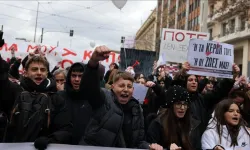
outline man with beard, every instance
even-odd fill
[[[92,114],[92,109],[89,103],[84,96],[85,91],[83,90],[80,91],[80,85],[84,71],[84,67],[85,67],[83,63],[74,63],[69,69],[66,80],[65,86],[65,90],[59,92],[60,95],[65,98],[68,107],[71,114],[71,120],[73,124],[72,137],[72,139],[71,144],[76,145],[78,144],[82,136],[84,136],[84,132],[88,122],[89,122],[90,118]]]
[[[13,86],[6,84],[1,84],[1,88],[8,92],[13,94],[8,95],[2,93],[1,97],[9,97],[8,101],[1,101],[1,106],[5,107],[14,107],[11,112],[10,108],[5,112],[11,116],[7,119],[10,121],[7,132],[7,136],[6,142],[27,142],[42,141],[42,143],[46,145],[49,143],[69,143],[71,136],[70,132],[71,127],[69,115],[65,103],[64,99],[54,92],[56,92],[56,84],[54,80],[47,78],[48,73],[48,69],[49,64],[45,58],[41,56],[34,56],[29,58],[25,65],[24,76],[21,80],[20,85],[14,85],[19,88],[23,90],[15,90],[18,89]],[[4,66],[6,66],[6,62],[2,58],[0,61],[0,71],[2,75],[8,73]],[[1,75],[1,81],[9,82],[7,77]],[[17,96],[12,97],[14,93]]]
[[[128,73],[119,71],[115,74],[113,79],[112,90],[101,89],[99,85],[99,74],[98,69],[99,65],[99,61],[105,60],[109,57],[110,51],[106,46],[102,46],[96,48],[92,56],[87,65],[83,75],[83,79],[88,79],[82,81],[81,90],[86,92],[86,95],[93,110],[93,116],[86,130],[85,135],[83,139],[79,144],[85,144],[97,146],[113,147],[136,148],[150,148],[154,150],[162,150],[162,147],[156,144],[149,145],[148,143],[144,141],[145,136],[144,131],[144,119],[142,110],[140,106],[139,102],[132,97],[134,88],[133,86],[134,78]]]

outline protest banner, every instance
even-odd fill
[[[143,50],[130,49],[126,49],[122,48],[120,52],[120,69],[125,70],[128,66],[132,66],[137,61],[140,63],[134,67],[134,71],[137,73],[141,73],[145,75],[146,76],[150,75],[152,73],[153,69],[152,67],[154,62],[156,59],[156,52]]]
[[[73,50],[69,48],[59,47],[47,45],[40,45],[39,47],[41,47],[41,51],[44,53],[50,64],[50,69],[52,70],[55,66],[59,64],[63,68],[65,68],[69,66],[75,62],[82,62],[86,64],[90,58],[93,52],[93,50],[81,49],[83,50]],[[38,47],[38,44],[20,41],[6,41],[4,45],[0,48],[0,53],[2,57],[6,60],[10,60],[12,56],[11,51],[12,47],[15,51],[15,56],[17,57],[21,57],[23,60],[30,52],[34,52]],[[109,69],[109,65],[114,62],[118,62],[120,57],[119,53],[111,52],[110,57],[107,59],[101,62],[105,67],[106,71]],[[20,67],[20,74],[22,71],[22,67]]]
[[[193,74],[197,75],[208,76],[226,78],[233,78],[232,70],[232,66],[234,61],[234,46],[229,44],[214,42],[216,41],[209,41],[197,39],[192,39],[189,44],[188,53],[188,61],[190,64],[191,68],[188,72],[188,74]]]
[[[208,40],[209,38],[209,33],[196,32],[192,31],[179,30],[175,29],[171,29],[163,28],[161,40],[160,50],[160,54],[165,53],[165,54],[163,55],[167,57],[162,59],[169,61],[168,62],[182,63],[186,61],[187,61],[187,57],[188,47],[190,39],[201,39]]]

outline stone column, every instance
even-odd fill
[[[249,61],[248,57],[249,51],[248,53],[250,46],[249,48],[249,43],[247,39],[244,43],[243,48],[243,53],[242,68],[242,74],[246,76],[248,75],[248,59]]]

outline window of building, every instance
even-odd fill
[[[223,23],[222,26],[222,34],[224,37],[227,33],[227,23]]]
[[[246,17],[245,19],[242,15],[240,18],[241,24],[240,30],[242,31],[245,30]]]
[[[235,19],[231,19],[233,20],[230,20],[229,28],[229,32],[232,33],[236,32],[235,31]]]
[[[182,17],[185,17],[186,15],[186,11],[183,11],[182,13]]]
[[[213,38],[213,29],[211,29],[213,28],[209,29],[209,33],[210,37],[209,40],[212,40]]]

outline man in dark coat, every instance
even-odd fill
[[[89,103],[84,96],[85,91],[83,90],[80,91],[80,84],[84,70],[85,65],[82,63],[74,63],[70,68],[68,72],[67,79],[66,77],[65,89],[64,91],[60,91],[59,93],[66,101],[68,107],[71,114],[71,120],[73,125],[72,136],[72,140],[71,144],[75,144],[73,145],[79,144],[81,137],[84,136],[85,129],[89,121],[92,114],[92,109]],[[85,80],[85,79],[86,78],[82,79]]]
[[[9,120],[10,116],[11,110],[13,107],[14,101],[18,96],[22,89],[18,84],[11,82],[8,78],[9,65],[6,61],[2,60],[1,55],[0,58],[0,141],[3,141],[4,133],[6,129],[7,124],[7,120]]]
[[[107,47],[103,46],[104,47],[97,47],[92,56],[86,67],[83,77],[81,88],[85,91],[93,110],[93,116],[86,130],[85,135],[83,139],[79,144],[85,144],[97,146],[113,147],[136,148],[142,148],[149,149],[149,144],[145,142],[144,125],[144,121],[142,109],[140,106],[139,102],[132,97],[133,91],[133,83],[134,79],[129,73],[123,72],[118,72],[114,77],[113,81],[112,90],[101,89],[99,85],[99,73],[98,68],[99,62],[108,58],[110,52]],[[160,150],[163,148],[155,143],[150,147],[155,150]]]
[[[15,85],[11,83],[5,75],[9,73],[6,65],[6,61],[0,59],[1,82],[9,83],[7,84],[1,84],[1,88],[3,88],[7,93],[1,93],[1,107],[5,107],[5,111],[10,121],[9,129],[6,134],[8,138],[5,142],[33,142],[38,139],[42,138],[49,143],[69,143],[71,136],[70,132],[69,132],[71,128],[70,119],[65,103],[64,99],[54,92],[56,92],[56,84],[54,80],[47,78],[48,72],[47,68],[49,64],[42,56],[35,56],[30,58],[27,62],[25,66],[25,71],[24,76],[21,80],[19,85]],[[26,128],[28,125],[33,123],[36,118],[26,120],[24,127],[19,126],[16,123],[23,119],[22,116],[26,116],[26,114],[22,114],[23,112],[21,109],[20,112],[15,112],[13,108],[13,113],[10,113],[17,97],[21,94],[21,91],[26,91],[26,93],[30,93],[34,92],[39,93],[52,93],[47,95],[51,101],[51,107],[48,119],[44,119],[36,126],[32,126],[35,128]],[[21,103],[21,108],[26,109],[29,105],[25,103]],[[38,105],[34,106],[32,101],[32,110],[35,106],[37,108],[41,107]],[[17,120],[12,119],[17,117]],[[18,104],[14,106],[17,108]],[[8,114],[10,114],[10,118]],[[32,113],[30,117],[32,117]],[[28,97],[25,98],[29,99]]]

